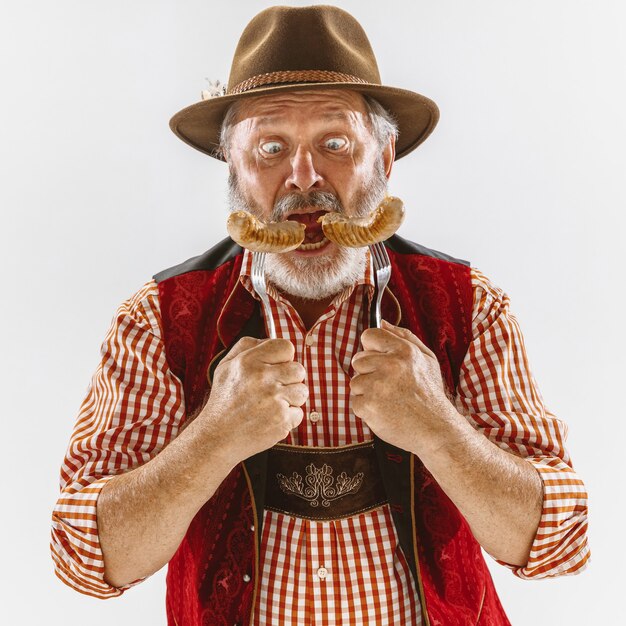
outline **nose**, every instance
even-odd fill
[[[313,160],[311,152],[302,146],[299,146],[290,161],[291,165],[291,172],[284,184],[288,190],[298,190],[303,192],[323,186],[324,179],[316,169]]]

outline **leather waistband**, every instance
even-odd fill
[[[340,519],[370,510],[387,502],[381,479],[373,441],[358,444],[338,447],[315,447],[277,444],[269,450],[268,458],[265,508],[293,516],[316,520]]]

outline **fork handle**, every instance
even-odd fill
[[[277,338],[276,330],[273,317],[270,308],[269,303],[263,302],[264,306],[265,316],[267,324],[268,330],[268,334],[269,338],[273,339]]]
[[[369,316],[369,328],[381,328],[380,298],[379,293],[379,288],[377,282],[376,283],[375,290],[372,299],[370,307]]]

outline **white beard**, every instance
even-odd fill
[[[300,298],[311,300],[318,300],[330,297],[341,292],[347,287],[352,285],[364,275],[366,258],[366,248],[341,248],[334,258],[330,259],[326,257],[294,258],[287,259],[283,254],[267,254],[265,268],[267,278],[281,291]]]
[[[287,257],[283,254],[267,253],[265,266],[266,276],[282,293],[309,300],[321,300],[340,293],[347,287],[353,285],[365,274],[366,248],[351,248],[338,246],[332,258],[323,256],[309,257]],[[387,182],[381,156],[375,164],[370,182],[361,192],[356,200],[353,215],[361,216],[366,215],[376,207],[386,194]],[[229,202],[231,211],[246,210],[258,217],[262,212],[252,197],[246,197],[239,185],[235,172],[231,169],[229,177]],[[326,192],[318,192],[318,201],[309,205],[346,213],[338,198]],[[275,205],[272,215],[272,220],[279,221],[285,210],[296,207],[290,201],[297,202],[299,194],[292,194],[294,198],[285,197]]]

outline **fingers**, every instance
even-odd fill
[[[435,355],[429,347],[418,337],[409,330],[405,328],[395,326],[384,320],[382,320],[383,328],[394,334],[400,338],[407,340],[415,345],[423,352],[436,359]]]
[[[243,336],[239,341],[235,343],[222,360],[222,362],[226,362],[231,360],[238,356],[238,355],[255,347],[259,344],[264,340],[246,336]]]
[[[289,430],[293,430],[293,429],[298,427],[302,420],[304,416],[303,410],[297,406],[290,406],[288,409],[288,416]]]
[[[305,368],[298,362],[292,361],[288,363],[281,363],[272,365],[271,368],[272,376],[279,382],[284,385],[303,382],[307,374]]]
[[[392,350],[397,343],[397,338],[396,338],[388,332],[378,328],[371,328],[364,330],[361,336],[361,343],[364,350],[368,350],[380,352],[387,352]]]
[[[264,340],[259,344],[253,348],[254,357],[265,363],[269,364],[284,363],[293,361],[295,353],[295,349],[293,345],[289,340],[281,338],[269,339]]]
[[[309,396],[308,387],[302,383],[293,383],[295,384],[285,385],[280,389],[279,396],[285,400],[290,407],[300,407],[305,403]]]
[[[394,326],[383,320],[383,328],[368,328],[361,334],[361,340],[364,350],[370,350],[380,352],[394,352],[403,353],[411,345],[418,347],[420,351],[434,358],[436,358],[433,352],[417,337],[412,332],[407,329]]]
[[[352,378],[350,382],[350,396],[359,396],[363,395],[368,390],[368,386],[371,386],[373,380],[374,380],[370,374],[358,374]]]
[[[356,353],[352,360],[352,365],[356,373],[361,374],[365,374],[373,372],[382,367],[386,360],[386,355],[379,352],[367,351],[363,351]]]
[[[222,361],[225,362],[229,361],[240,355],[266,363],[272,364],[293,361],[295,353],[295,349],[292,343],[286,339],[260,339],[244,336],[237,342],[232,347]]]

